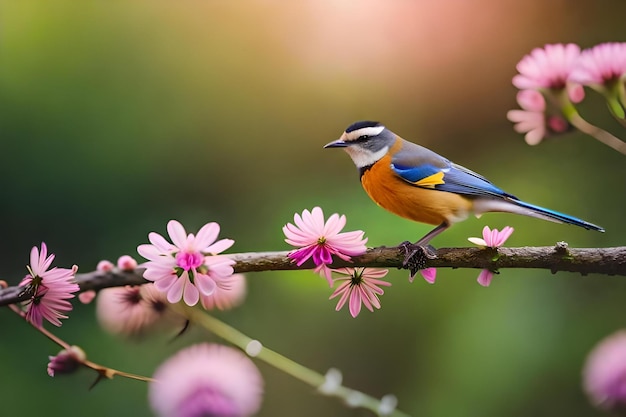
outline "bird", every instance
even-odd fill
[[[515,196],[504,191],[481,175],[453,162],[431,150],[402,138],[377,121],[360,121],[350,125],[337,140],[327,143],[323,148],[344,148],[358,169],[362,186],[373,201],[385,209],[403,218],[437,226],[413,244],[413,248],[425,248],[431,240],[454,224],[467,219],[472,213],[478,217],[486,212],[508,212],[560,223],[572,224],[590,230],[604,232],[603,228],[578,218],[522,201]]]

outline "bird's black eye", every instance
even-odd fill
[[[357,138],[357,141],[364,141],[368,139],[370,137],[367,135],[362,135]]]

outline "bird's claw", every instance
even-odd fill
[[[410,273],[412,277],[421,269],[425,269],[427,260],[436,258],[436,249],[430,245],[424,245],[416,244],[406,241],[398,246],[403,249],[404,253],[403,268],[408,269]]]

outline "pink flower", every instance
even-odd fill
[[[496,249],[502,246],[515,230],[512,227],[506,226],[500,231],[496,229],[491,230],[487,225],[483,229],[483,238],[476,238],[472,237],[468,238],[469,241],[477,245]],[[477,279],[479,284],[486,287],[490,285],[492,279],[494,274],[490,269],[482,269]]]
[[[525,141],[530,145],[537,145],[545,138],[555,134],[564,133],[569,129],[570,125],[561,115],[548,115],[546,112],[546,104],[545,99],[539,91],[533,90],[522,90],[517,93],[517,99],[518,103],[523,110],[511,110],[507,113],[507,117],[511,122],[515,123],[514,128],[517,133],[525,133]]]
[[[513,83],[518,89],[563,89],[567,87],[567,82],[570,75],[578,61],[580,54],[580,46],[571,43],[566,45],[562,44],[549,44],[542,48],[535,48],[530,54],[525,56],[517,65],[518,75],[514,76]],[[575,91],[570,91],[570,100],[577,102],[582,100],[580,88]]]
[[[339,311],[349,299],[349,310],[352,317],[356,317],[361,311],[361,305],[363,305],[369,310],[373,312],[373,308],[380,309],[381,305],[378,296],[384,294],[384,292],[381,286],[391,286],[391,283],[378,279],[387,275],[388,270],[384,269],[368,268],[339,268],[332,271],[346,276],[335,280],[337,281],[343,281],[330,297],[332,299],[341,295],[336,307],[336,311]]]
[[[133,271],[138,265],[136,260],[132,257],[128,255],[123,255],[118,258],[117,262],[117,266],[120,270],[127,271]]]
[[[214,292],[210,295],[201,295],[200,300],[204,308],[208,310],[216,309],[223,310],[228,310],[241,304],[246,296],[247,288],[245,276],[242,274],[234,274],[219,282]]]
[[[96,270],[102,272],[108,272],[112,271],[114,267],[113,263],[107,260],[101,260],[97,265]]]
[[[103,328],[110,333],[130,337],[139,337],[166,328],[184,327],[184,319],[174,313],[168,308],[169,304],[166,299],[164,294],[156,289],[153,283],[138,286],[111,287],[101,290],[97,298],[96,313],[98,321]]]
[[[419,271],[425,281],[431,284],[434,284],[436,279],[436,272],[437,272],[436,268],[430,268],[420,269]],[[409,282],[413,282],[415,276],[414,275],[409,277]]]
[[[591,402],[596,406],[606,411],[615,412],[621,416],[626,410],[626,330],[620,330],[599,342],[588,355],[583,370],[583,387]]]
[[[352,257],[365,253],[367,239],[362,231],[356,231],[340,233],[346,223],[345,215],[332,214],[325,223],[323,211],[320,207],[314,207],[311,212],[304,210],[301,216],[297,213],[293,216],[295,224],[288,223],[282,228],[286,237],[285,241],[290,245],[301,248],[289,253],[289,257],[299,266],[311,258],[316,266],[315,271],[327,279],[328,283],[332,286],[331,270],[327,266],[333,263],[332,254],[348,262]]]
[[[95,298],[97,294],[94,290],[88,290],[79,294],[78,297],[79,301],[84,304],[88,304],[92,302]]]
[[[525,134],[525,141],[530,145],[538,145],[546,136],[545,115],[541,112],[534,112],[514,109],[507,112],[507,117],[511,122],[515,123],[514,128],[516,132]]]
[[[518,103],[522,109],[534,112],[538,112],[543,113],[546,109],[546,102],[544,96],[539,91],[535,90],[519,90],[516,97]]]
[[[85,352],[79,346],[70,346],[69,349],[63,349],[55,356],[49,356],[50,363],[49,361],[47,368],[47,372],[49,376],[53,377],[59,374],[65,374],[74,372],[79,366],[85,362],[86,358]]]
[[[626,74],[626,42],[611,42],[597,45],[592,48],[582,51],[574,69],[569,76],[569,80],[580,84],[597,87],[600,86],[606,86],[611,87],[611,84],[618,80]]]
[[[155,382],[150,383],[148,396],[151,407],[159,417],[187,417],[208,416],[245,417],[255,415],[260,408],[263,392],[263,381],[259,371],[251,360],[238,350],[221,345],[204,343],[191,346],[178,352],[161,365],[154,374]]]
[[[151,243],[140,245],[137,249],[140,255],[149,260],[143,265],[146,269],[143,277],[154,282],[157,289],[167,294],[167,300],[171,303],[175,303],[183,299],[186,304],[193,306],[199,301],[201,295],[211,295],[215,290],[219,281],[233,274],[234,261],[224,255],[216,255],[231,247],[235,241],[228,239],[216,241],[220,228],[217,223],[208,223],[201,228],[196,236],[187,233],[181,224],[174,220],[170,220],[167,226],[168,233],[174,244],[169,242],[159,234],[152,232],[148,236]]]
[[[26,301],[26,320],[40,328],[44,319],[57,326],[61,325],[60,319],[68,318],[61,313],[72,311],[72,304],[67,300],[74,297],[73,293],[78,291],[79,287],[74,280],[74,276],[78,268],[74,265],[72,269],[56,268],[49,269],[55,257],[52,253],[48,257],[46,244],[42,242],[40,252],[37,247],[33,247],[30,254],[30,266],[28,266],[29,274],[20,282],[20,286],[29,287],[27,291],[32,291],[32,297]]]
[[[517,133],[526,133],[525,138],[526,142],[530,145],[537,145],[546,135],[546,125],[544,112],[546,107],[545,99],[541,93],[535,90],[522,90],[517,93],[517,100],[523,110],[511,110],[507,113],[507,117],[511,122],[515,123],[514,128]]]

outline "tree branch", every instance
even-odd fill
[[[591,273],[626,276],[626,247],[596,248],[568,248],[566,243],[561,242],[552,247],[484,248],[441,248],[436,251],[436,258],[426,260],[427,267],[472,268],[483,269],[526,268],[547,269],[554,273],[561,271],[576,272],[585,275]],[[299,267],[287,257],[288,251],[280,252],[256,252],[232,254],[226,254],[236,262],[234,269],[238,273],[278,270],[292,270],[313,269],[314,265],[311,260]],[[115,269],[109,272],[94,271],[75,275],[82,291],[103,289],[109,287],[128,285],[140,285],[148,282],[142,277],[144,269],[140,267],[130,272]],[[347,262],[339,259],[331,266],[336,268],[350,266],[401,268],[404,257],[404,250],[400,247],[377,247],[368,250],[365,254],[351,258],[354,262]],[[24,288],[15,286],[0,290],[0,306],[16,303],[28,299],[28,294],[23,293]]]

